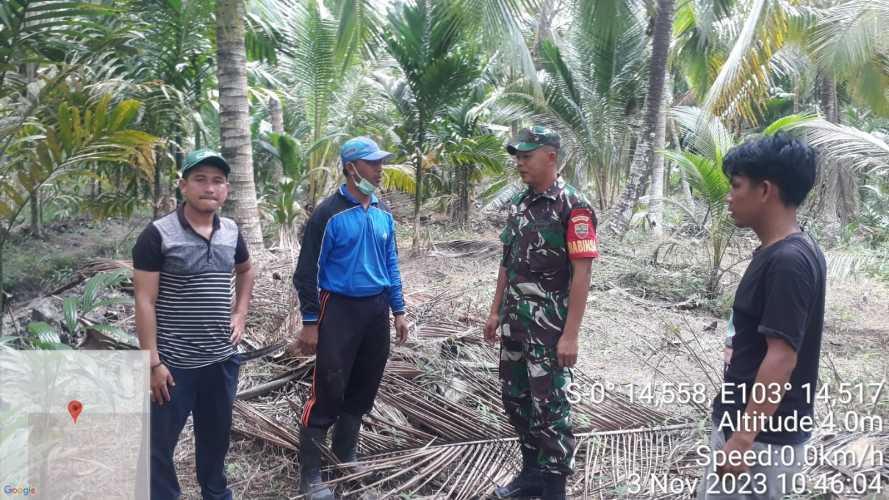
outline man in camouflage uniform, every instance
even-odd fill
[[[566,478],[573,472],[573,453],[575,445],[566,390],[577,357],[579,329],[589,288],[591,263],[598,255],[595,213],[583,195],[559,178],[557,165],[560,139],[556,133],[543,127],[533,127],[521,131],[506,149],[515,157],[518,170],[528,189],[516,195],[512,200],[506,228],[502,232],[503,253],[494,300],[484,333],[489,342],[496,341],[498,327],[501,338],[500,374],[504,407],[518,434],[523,460],[522,471],[507,485],[494,490],[499,498],[538,496],[548,499],[564,499]]]

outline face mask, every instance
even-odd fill
[[[376,188],[373,184],[368,181],[360,176],[357,172],[357,167],[353,172],[354,176],[360,181],[357,183],[357,187],[365,196],[371,196],[375,192]]]

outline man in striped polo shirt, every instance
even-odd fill
[[[404,343],[408,334],[398,261],[394,218],[374,193],[381,180],[383,161],[392,156],[367,137],[358,137],[345,142],[340,151],[346,183],[316,207],[306,227],[294,280],[299,296],[303,327],[295,344],[305,355],[317,352],[311,397],[304,408],[301,420],[300,449],[300,491],[313,500],[328,500],[334,498],[329,489],[320,484],[320,446],[324,444],[328,429],[334,424],[332,444],[334,454],[340,462],[353,462],[363,415],[371,410],[388,358],[390,343],[390,308],[393,314],[398,343]]]
[[[244,334],[246,315],[254,281],[248,250],[235,222],[216,214],[228,196],[230,167],[220,154],[200,149],[187,155],[178,185],[185,201],[175,211],[153,222],[141,233],[133,250],[136,327],[141,348],[149,351],[151,367],[151,500],[177,499],[181,493],[173,461],[173,451],[190,413],[194,420],[196,472],[203,499],[232,499],[224,472],[224,461],[229,445],[233,403],[237,388],[239,360],[235,346]]]

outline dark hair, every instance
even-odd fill
[[[799,207],[814,186],[816,174],[816,159],[814,150],[799,140],[786,133],[779,133],[774,135],[749,140],[729,151],[723,159],[723,170],[726,176],[745,176],[757,182],[769,180],[778,186],[780,198],[785,205]]]

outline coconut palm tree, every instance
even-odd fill
[[[519,105],[525,115],[560,132],[562,139],[562,174],[581,189],[593,188],[600,209],[610,206],[616,194],[621,173],[628,165],[628,155],[638,115],[640,87],[638,83],[644,71],[647,55],[643,36],[647,22],[642,2],[632,0],[616,2],[575,1],[571,7],[574,21],[561,41],[545,40],[538,46],[544,100],[538,100],[533,89],[521,84],[507,87],[502,99],[507,105]]]
[[[288,130],[310,154],[307,167],[310,172],[304,204],[309,212],[329,186],[330,177],[326,172],[335,171],[337,141],[352,128],[354,118],[341,111],[352,105],[352,96],[363,96],[380,101],[379,96],[368,96],[365,90],[373,84],[368,79],[369,67],[373,62],[380,43],[380,20],[372,0],[339,0],[331,2],[316,0],[264,0],[253,5],[253,18],[266,31],[275,55],[274,67],[269,71],[277,81],[272,91],[290,108],[290,113],[306,126],[304,131]]]
[[[623,235],[629,226],[633,206],[642,194],[653,167],[657,137],[663,145],[665,122],[662,118],[665,86],[667,75],[667,66],[673,26],[674,0],[658,0],[653,29],[651,62],[650,62],[647,93],[641,133],[637,143],[628,179],[621,195],[611,212],[609,227],[615,234]]]
[[[219,98],[221,152],[231,166],[229,178],[231,189],[229,198],[232,214],[240,226],[246,242],[253,248],[263,249],[263,240],[254,179],[249,103],[247,93],[245,29],[245,8],[243,0],[217,0],[215,12],[216,23],[217,75]]]

